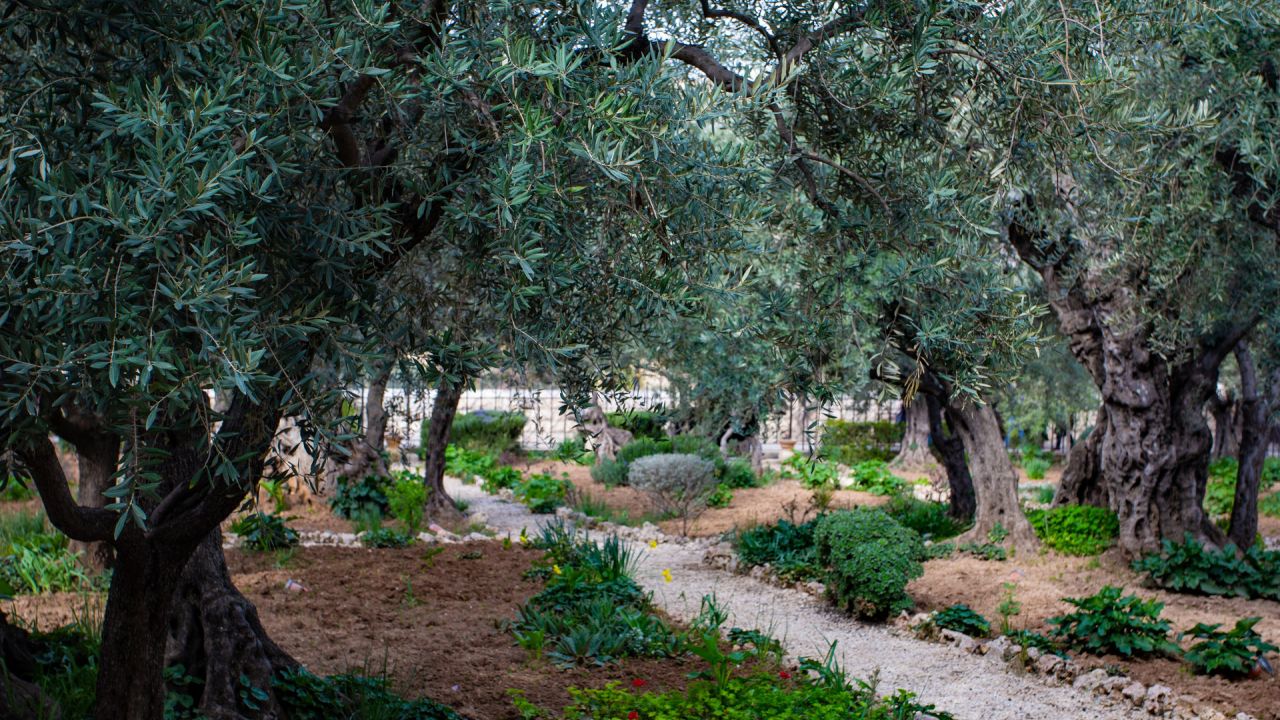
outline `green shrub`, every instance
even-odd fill
[[[974,637],[986,637],[991,631],[990,622],[974,611],[967,604],[955,604],[934,613],[931,621],[939,628],[948,629]]]
[[[369,475],[356,483],[347,478],[339,478],[334,496],[328,502],[334,514],[344,519],[353,520],[374,510],[380,515],[386,514],[389,508],[387,492],[393,481],[390,477]]]
[[[577,437],[575,438],[568,438],[559,443],[552,454],[553,458],[560,461],[574,463],[585,466],[592,465],[595,458],[594,453],[587,449],[584,439]]]
[[[896,455],[892,446],[902,440],[905,428],[900,424],[888,422],[853,422],[834,419],[825,422],[821,435],[821,456],[846,465],[852,465],[869,460],[890,461]]]
[[[660,454],[639,458],[629,465],[629,485],[648,494],[661,513],[682,519],[682,529],[687,531],[688,523],[706,507],[706,500],[715,489],[714,463],[696,455]]]
[[[660,454],[670,454],[672,450],[672,442],[666,438],[657,440],[646,438],[639,438],[628,443],[617,451],[616,460],[627,465],[642,457]]]
[[[718,445],[708,438],[696,435],[685,434],[673,436],[670,440],[671,453],[696,455],[712,462],[721,462],[722,458]]]
[[[956,536],[967,529],[967,524],[955,519],[948,514],[948,506],[944,503],[923,501],[910,495],[900,494],[893,497],[882,509],[901,524],[917,532],[923,539],[941,540]]]
[[[859,508],[828,515],[819,520],[814,532],[817,561],[826,570],[825,581],[828,591],[839,607],[861,617],[880,619],[911,606],[911,600],[905,590],[907,582],[923,574],[921,562],[925,556],[921,540],[915,532],[902,526],[881,510],[868,508]]]
[[[876,495],[887,496],[898,494],[908,485],[906,480],[891,473],[885,461],[881,460],[865,460],[854,464],[851,468],[852,488]]]
[[[1033,492],[1036,502],[1042,505],[1049,505],[1053,503],[1056,495],[1056,490],[1054,486],[1050,485],[1042,485],[1034,487]]]
[[[393,693],[386,678],[346,675],[319,677],[302,668],[282,670],[272,681],[273,689],[291,720],[330,720],[334,718],[382,718],[388,720],[465,720],[462,716],[446,706],[427,698],[404,700]]]
[[[706,506],[712,508],[722,508],[730,505],[733,498],[733,488],[722,482],[716,485],[716,487],[706,499]]]
[[[613,459],[604,459],[592,466],[590,473],[592,479],[610,488],[627,484],[628,465]]]
[[[1025,470],[1030,463],[1043,463],[1046,470],[1052,464],[1054,457],[1053,453],[1035,444],[1023,444],[1014,452],[1010,452],[1010,461],[1017,467],[1021,467]]]
[[[1047,472],[1052,465],[1051,461],[1039,458],[1033,458],[1023,463],[1023,468],[1029,480],[1043,480]]]
[[[776,525],[759,526],[740,532],[734,542],[740,565],[751,567],[769,564],[781,577],[795,581],[813,580],[821,576],[822,572],[817,563],[814,533],[818,520],[812,520],[799,525],[780,519]]]
[[[1038,536],[1045,545],[1067,555],[1082,556],[1097,555],[1109,548],[1118,535],[1119,527],[1117,516],[1109,509],[1090,506],[1067,505],[1049,509],[1033,509],[1026,512],[1027,518]]]
[[[1259,501],[1259,513],[1267,517],[1280,518],[1280,492],[1266,496]]]
[[[1176,655],[1179,651],[1178,647],[1168,639],[1170,624],[1159,617],[1165,604],[1152,600],[1145,600],[1133,595],[1122,596],[1123,589],[1106,585],[1098,594],[1085,598],[1065,598],[1067,602],[1079,609],[1074,613],[1048,619],[1054,627],[1051,633],[1073,647],[1094,654],[1118,654],[1126,657],[1151,655],[1157,653]]]
[[[786,476],[798,479],[803,486],[808,489],[831,488],[838,488],[838,468],[831,463],[819,459],[807,457],[801,454],[794,454],[783,463],[783,468]]]
[[[668,420],[666,416],[654,412],[644,411],[607,412],[606,418],[610,426],[624,429],[632,433],[634,439],[643,439],[661,440],[667,437],[665,429]]]
[[[469,450],[451,444],[446,447],[445,456],[445,473],[457,478],[465,484],[472,484],[479,478],[483,478],[492,472],[498,465],[498,460],[496,456],[482,452]]]
[[[1211,462],[1209,466],[1209,472],[1204,501],[1204,509],[1212,516],[1229,515],[1234,504],[1234,498],[1238,468],[1238,461],[1234,458],[1221,458]]]
[[[278,550],[296,546],[299,541],[298,533],[286,525],[286,519],[278,515],[256,512],[241,517],[232,522],[230,528],[231,532],[242,538],[243,545],[249,549],[260,552]]]
[[[592,467],[591,474],[594,480],[610,487],[629,484],[630,464],[640,458],[660,454],[668,454],[672,452],[672,442],[668,439],[639,438],[632,441],[618,450],[614,459],[604,459]]]
[[[1007,549],[995,543],[986,543],[968,542],[963,543],[956,547],[957,551],[965,553],[986,561],[1005,561],[1008,557]]]
[[[1227,677],[1240,677],[1248,674],[1255,666],[1257,659],[1280,649],[1276,646],[1265,641],[1253,628],[1260,620],[1259,616],[1239,619],[1231,631],[1225,632],[1220,631],[1221,624],[1211,625],[1200,623],[1184,634],[1201,641],[1189,647],[1184,657],[1197,674],[1215,674]]]
[[[751,463],[738,457],[724,462],[717,469],[717,476],[722,484],[732,489],[755,487],[759,485],[760,480],[752,469]]]
[[[539,473],[531,475],[514,486],[515,497],[528,506],[531,512],[539,514],[551,513],[566,502],[570,485],[567,474],[560,478],[556,478],[547,473]]]
[[[1005,634],[1011,641],[1025,648],[1035,648],[1042,652],[1055,654],[1061,656],[1066,656],[1058,647],[1057,643],[1043,634],[1029,630],[1016,630]]]
[[[396,548],[405,547],[413,543],[416,538],[405,531],[399,529],[387,527],[377,527],[360,533],[359,538],[362,545],[371,548]]]
[[[417,536],[423,520],[429,490],[421,476],[408,471],[393,472],[394,482],[387,491],[389,509],[393,517],[401,521],[410,535]]]
[[[1176,592],[1210,595],[1233,595],[1242,597],[1280,600],[1280,552],[1263,550],[1255,545],[1240,553],[1230,543],[1221,550],[1205,547],[1188,533],[1181,544],[1163,540],[1161,553],[1149,555],[1134,562],[1133,567],[1135,571],[1148,573],[1152,581],[1160,587]]]
[[[551,524],[531,544],[547,553],[531,574],[547,579],[546,587],[522,606],[510,628],[518,643],[532,654],[544,654],[561,667],[591,664],[603,665],[625,657],[665,657],[675,655],[681,647],[680,639],[653,610],[649,596],[631,578],[635,557],[614,535],[601,544],[578,536],[562,524]]]
[[[495,465],[482,476],[481,487],[485,492],[496,493],[501,489],[515,489],[523,479],[523,474],[516,468],[504,465]]]
[[[576,720],[591,718],[615,720],[632,717],[663,720],[717,718],[744,720],[763,718],[771,720],[896,720],[900,718],[951,720],[951,715],[917,702],[912,694],[902,690],[882,698],[877,697],[873,683],[829,682],[800,673],[792,680],[785,680],[774,673],[759,672],[745,677],[728,677],[722,683],[703,681],[691,683],[684,691],[640,692],[625,689],[616,681],[598,689],[569,688],[572,703],[564,712],[564,718]]]
[[[500,455],[505,452],[517,450],[527,418],[519,412],[508,412],[481,410],[474,412],[457,415],[450,428],[449,439],[450,444],[465,449],[493,455]],[[430,428],[428,421],[423,421],[421,428],[421,448],[427,448]]]
[[[77,617],[76,622],[49,632],[33,632],[30,637],[33,645],[33,680],[45,695],[57,702],[62,718],[77,720],[91,718],[96,695],[101,635],[99,624],[93,621],[93,615],[86,606],[85,615]]]

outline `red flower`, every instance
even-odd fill
[[[781,679],[788,680],[792,678],[791,674],[785,670],[781,670],[778,674]]]
[[[639,720],[639,713],[633,710],[629,712],[627,716],[628,720]]]
[[[643,679],[637,678],[632,680],[633,687],[638,688],[645,686],[648,683]]]

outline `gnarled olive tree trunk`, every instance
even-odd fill
[[[1156,550],[1163,538],[1181,539],[1186,533],[1203,542],[1218,546],[1225,538],[1202,509],[1212,438],[1204,414],[1205,403],[1215,392],[1218,369],[1224,357],[1251,328],[1256,318],[1205,336],[1184,349],[1175,365],[1152,351],[1149,325],[1138,317],[1130,290],[1101,277],[1084,273],[1063,278],[1063,268],[1071,261],[1074,240],[1064,239],[1046,248],[1032,231],[1015,223],[1009,227],[1009,238],[1023,260],[1040,273],[1049,301],[1076,357],[1089,372],[1099,390],[1105,415],[1096,429],[1098,491],[1092,489],[1087,457],[1077,463],[1082,473],[1064,490],[1064,500],[1073,494],[1082,499],[1106,503],[1120,518],[1119,546],[1130,556]]]
[[[259,620],[255,607],[232,584],[221,545],[222,534],[216,529],[201,542],[182,571],[169,616],[165,661],[166,668],[181,664],[188,676],[199,678],[204,684],[199,701],[200,713],[211,720],[239,720],[283,717],[283,711],[272,688],[272,679],[278,672],[298,666],[298,662],[282,650],[268,637]],[[251,714],[239,702],[240,692],[244,689],[242,677],[252,686],[266,693],[266,698],[256,702],[258,709]]]
[[[29,720],[33,718],[55,718],[60,716],[61,710],[54,699],[46,695],[35,682],[37,666],[35,656],[39,649],[26,630],[10,624],[5,614],[0,611],[0,720]]]
[[[949,486],[949,515],[959,520],[967,521],[972,519],[976,513],[977,505],[973,482],[966,457],[964,443],[958,434],[946,432],[943,418],[943,401],[934,394],[926,394],[924,398],[928,416],[932,446],[945,470]]]
[[[1068,455],[1066,466],[1054,497],[1054,505],[1091,505],[1101,507],[1111,507],[1101,472],[1101,446],[1107,431],[1108,418],[1106,408],[1102,405],[1097,412],[1095,424],[1082,439],[1073,445]]]
[[[1004,445],[998,420],[991,405],[967,402],[963,404],[949,406],[947,416],[949,424],[962,441],[966,450],[976,496],[976,509],[973,528],[960,537],[961,542],[987,542],[998,525],[1007,532],[1008,543],[1021,552],[1035,551],[1039,544],[1034,531],[1022,511],[1017,496],[1018,478]]]
[[[428,427],[425,451],[424,481],[428,489],[426,516],[437,521],[455,522],[461,518],[461,512],[445,490],[444,479],[446,464],[446,452],[452,425],[457,413],[465,382],[455,384],[442,379],[437,386]]]
[[[898,455],[889,464],[894,467],[919,468],[928,465],[933,459],[929,450],[930,424],[927,403],[919,396],[903,406],[906,416],[905,430]]]

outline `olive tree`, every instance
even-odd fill
[[[1276,181],[1277,77],[1275,54],[1280,42],[1280,9],[1266,4],[1228,3],[1220,7],[1174,1],[1150,3],[1114,1],[1097,4],[1068,2],[1056,9],[1010,7],[1039,29],[1045,45],[1060,49],[1055,58],[1041,65],[1042,91],[1022,93],[1024,122],[1009,127],[998,143],[1022,149],[1009,159],[1019,187],[1009,198],[1008,240],[1022,259],[1041,276],[1051,305],[1078,361],[1085,367],[1102,397],[1097,423],[1064,477],[1063,496],[1112,508],[1120,516],[1120,544],[1129,554],[1155,550],[1162,538],[1192,537],[1217,545],[1225,538],[1202,509],[1212,439],[1205,417],[1205,404],[1215,395],[1219,369],[1242,341],[1273,318],[1280,265],[1276,259],[1280,228]]]
[[[689,233],[668,230],[664,194],[651,192],[650,167],[676,178],[697,176],[707,155],[666,145],[715,101],[683,93],[657,57],[628,55],[619,13],[588,3],[471,4],[430,2],[411,8],[360,2],[337,7],[327,3],[89,3],[66,7],[23,2],[0,21],[0,103],[6,116],[0,135],[0,227],[4,227],[0,320],[0,422],[4,444],[26,464],[52,523],[74,540],[110,544],[116,556],[103,631],[96,718],[161,718],[166,661],[203,674],[202,712],[210,718],[238,717],[242,682],[269,693],[262,712],[279,714],[270,678],[295,662],[265,635],[250,604],[230,585],[217,527],[254,490],[281,416],[297,416],[313,436],[342,400],[318,368],[368,366],[387,355],[365,346],[396,318],[385,316],[388,274],[405,263],[430,262],[446,228],[491,228],[496,258],[512,272],[488,304],[510,323],[513,345],[564,358],[593,336],[583,316],[559,312],[573,301],[575,273],[602,272],[618,287],[680,272],[714,237],[720,224]],[[104,507],[73,498],[48,433],[64,438],[109,481]],[[611,263],[614,246],[629,243],[644,266]],[[596,222],[574,227],[571,209],[585,217],[595,197],[604,198]],[[702,201],[724,213],[734,202],[702,192]],[[211,407],[209,393],[230,399],[225,407]],[[634,239],[642,228],[654,238],[642,247]],[[710,168],[734,166],[721,157]]]

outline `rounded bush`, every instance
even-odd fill
[[[826,569],[826,587],[834,602],[847,612],[869,619],[882,619],[891,614],[911,607],[912,602],[905,590],[907,583],[923,574],[924,546],[918,534],[900,524],[881,510],[870,508],[859,508],[828,515],[820,520],[815,530],[815,543],[818,563]]]
[[[1046,546],[1065,554],[1079,556],[1099,555],[1112,544],[1118,535],[1119,527],[1117,516],[1109,509],[1090,506],[1066,505],[1045,510],[1031,510],[1026,513],[1028,520],[1039,537]]]

